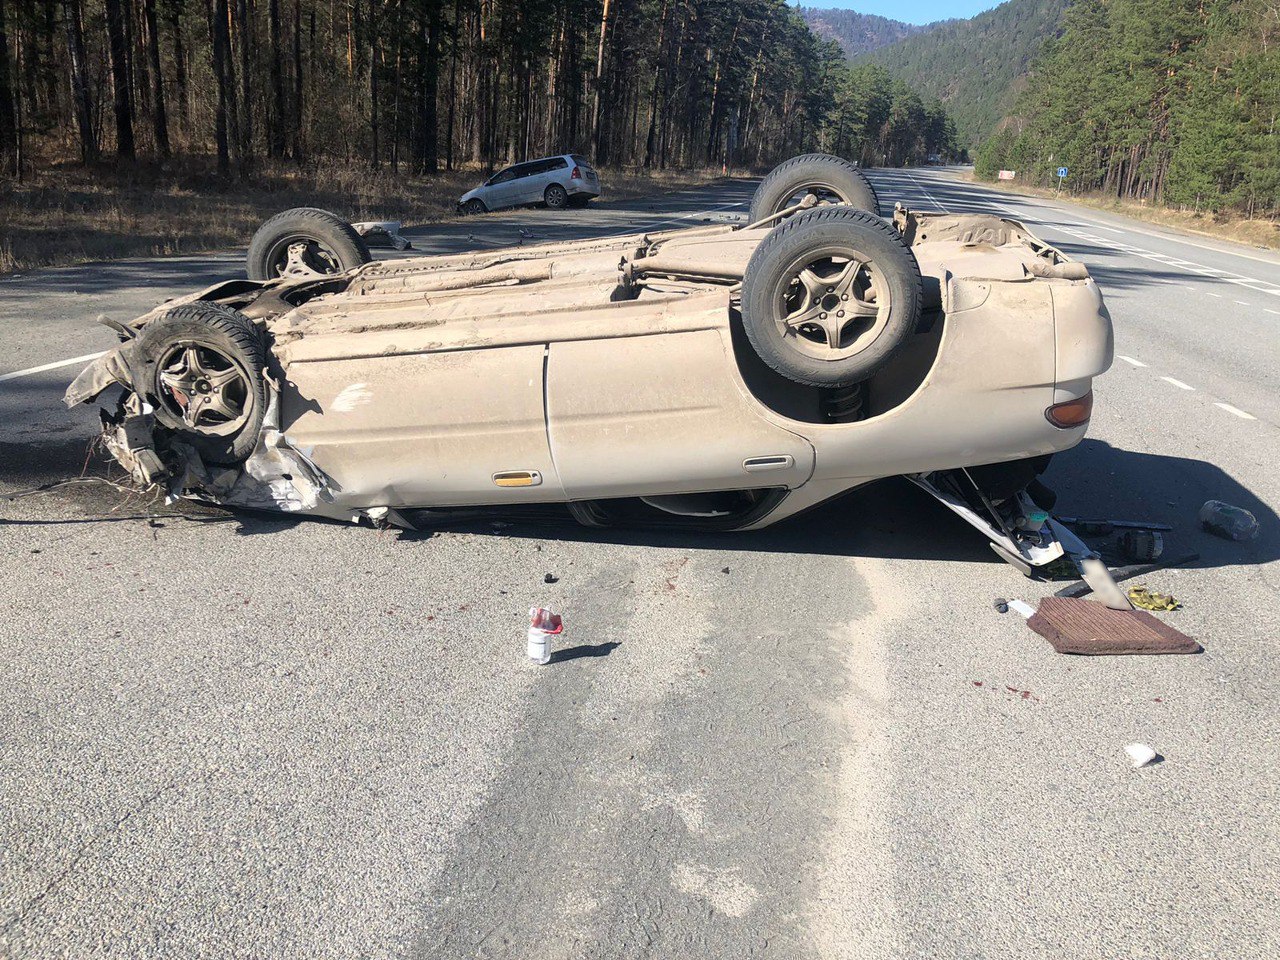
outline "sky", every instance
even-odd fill
[[[837,8],[855,10],[860,13],[875,14],[897,20],[915,24],[924,24],[944,19],[967,18],[998,5],[1001,0],[808,0],[800,5],[824,8]]]

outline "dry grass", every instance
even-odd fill
[[[245,245],[261,221],[284,208],[317,205],[352,220],[401,220],[407,225],[453,218],[456,198],[483,178],[477,167],[426,177],[399,176],[354,165],[320,164],[300,169],[292,165],[261,165],[250,180],[226,181],[216,176],[207,158],[187,158],[162,168],[146,167],[84,169],[77,166],[47,167],[23,184],[0,180],[0,275],[45,266],[100,260],[183,254]],[[707,182],[718,174],[712,171],[643,172],[603,169],[604,203]]]
[[[1183,210],[1134,201],[1122,200],[1099,194],[1056,194],[1053,190],[1020,183],[982,181],[983,185],[1013,193],[1022,193],[1047,198],[1055,198],[1208,237],[1224,239],[1259,248],[1275,250],[1280,249],[1280,222],[1267,219],[1251,220],[1228,214],[1221,215]],[[964,175],[971,181],[977,182],[971,172]]]

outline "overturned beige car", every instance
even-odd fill
[[[1064,554],[1036,477],[1050,455],[1076,445],[1086,433],[1094,379],[1112,363],[1112,323],[1086,270],[1012,221],[986,216],[921,215],[898,209],[891,222],[850,205],[853,166],[830,158],[779,170],[761,186],[750,223],[356,265],[330,274],[307,266],[296,243],[270,280],[229,280],[117,327],[123,343],[86,370],[67,391],[68,405],[119,396],[103,417],[105,445],[140,484],[163,484],[172,494],[232,506],[418,526],[473,509],[561,503],[588,525],[658,523],[721,529],[762,528],[878,478],[907,475],[983,531],[1009,560],[1028,570]]]

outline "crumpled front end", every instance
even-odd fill
[[[101,409],[102,445],[140,487],[161,487],[170,498],[186,498],[228,506],[322,516],[346,520],[357,519],[350,510],[335,505],[328,480],[304,452],[292,446],[280,430],[279,393],[268,373],[265,407],[253,449],[242,462],[221,465],[202,454],[197,437],[164,421],[157,410],[163,400],[154,393],[165,386],[134,327],[123,330],[129,339],[82,370],[63,396],[68,407],[93,402],[116,386],[122,389],[113,409]]]

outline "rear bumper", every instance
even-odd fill
[[[571,180],[565,187],[568,194],[572,196],[578,196],[597,197],[601,194],[598,182],[594,183],[586,180]]]

